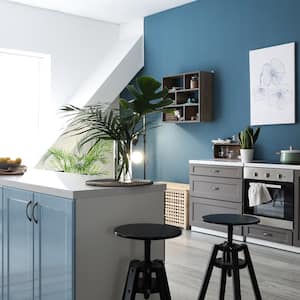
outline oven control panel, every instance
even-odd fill
[[[292,170],[284,169],[268,168],[248,167],[244,167],[244,179],[253,179],[265,181],[269,181],[288,182],[293,182],[294,180],[294,171]]]

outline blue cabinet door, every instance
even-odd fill
[[[35,295],[34,300],[74,300],[74,262],[74,201],[72,200],[43,194],[35,193],[34,198],[35,205],[34,206],[34,256],[35,264],[34,281]]]
[[[33,261],[33,224],[30,220],[33,201],[33,194],[32,192],[9,188],[4,188],[3,191],[3,276],[3,300],[33,300],[33,276],[34,272]]]

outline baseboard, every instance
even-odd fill
[[[219,237],[227,238],[227,233],[214,230],[204,228],[193,226],[191,227],[191,231],[207,234]],[[239,235],[233,235],[233,239],[238,241],[242,241],[244,240],[243,236]]]
[[[300,247],[298,247],[277,243],[271,242],[263,240],[247,237],[245,242],[263,246],[277,249],[296,253],[300,253]],[[222,232],[208,229],[194,226],[191,226],[191,231],[202,233],[219,237],[227,238],[227,233]],[[239,235],[235,235],[234,234],[233,239],[239,241],[244,241],[244,237]]]
[[[281,250],[297,253],[300,253],[300,248],[298,247],[288,245],[272,242],[267,241],[253,238],[247,237],[246,241],[248,242],[246,243],[250,243],[257,244],[263,246],[274,248]]]

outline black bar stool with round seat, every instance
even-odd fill
[[[241,300],[240,279],[239,270],[248,267],[249,272],[256,300],[260,300],[262,299],[256,277],[249,250],[246,244],[239,244],[233,243],[233,226],[251,225],[259,223],[259,219],[255,217],[236,214],[214,214],[203,216],[203,221],[210,223],[228,226],[228,240],[223,243],[214,246],[210,260],[199,296],[198,300],[204,300],[206,295],[207,289],[214,266],[221,269],[221,281],[219,297],[220,300],[224,300],[227,274],[230,278],[233,274],[233,284],[234,300]],[[239,258],[239,254],[242,250],[244,254],[244,259]],[[219,251],[222,251],[222,256],[218,258],[217,256]]]
[[[130,263],[123,295],[122,300],[134,300],[137,293],[144,294],[144,299],[149,299],[150,295],[155,293],[159,293],[162,300],[171,300],[170,290],[169,289],[165,267],[163,260],[155,260],[151,261],[151,240],[163,240],[177,237],[181,235],[181,229],[174,226],[161,224],[153,224],[144,223],[140,224],[129,224],[116,227],[114,231],[116,235],[125,238],[139,240],[143,240],[145,245],[144,252],[144,261],[136,260],[132,260]]]

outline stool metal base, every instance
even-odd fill
[[[171,300],[171,297],[166,274],[165,267],[163,261],[159,260],[149,261],[142,261],[134,260],[130,262],[130,263],[125,286],[123,294],[122,300],[134,300],[137,293],[144,294],[144,299],[149,299],[150,295],[156,293],[160,293],[160,300]],[[152,276],[155,275],[155,277]]]
[[[245,243],[240,245],[233,243],[229,238],[229,242],[225,242],[221,244],[214,246],[200,293],[198,299],[199,300],[204,300],[205,298],[208,286],[214,266],[221,269],[221,280],[219,298],[220,300],[224,300],[225,294],[227,275],[233,278],[233,286],[234,300],[241,300],[240,277],[239,270],[248,267],[249,273],[253,288],[256,300],[260,300],[262,299],[256,277],[249,251],[248,247]],[[244,259],[240,259],[238,255],[240,251],[244,253]],[[222,257],[218,258],[217,257],[219,251],[223,252],[222,253]]]

